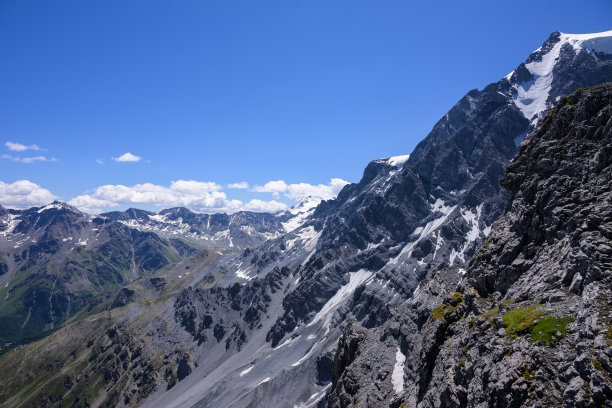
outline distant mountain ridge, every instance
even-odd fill
[[[300,226],[306,217],[310,215],[316,206],[321,200],[313,197],[309,197],[300,201],[291,209],[274,213],[270,213],[243,211],[231,214],[212,214],[196,213],[184,207],[178,207],[161,210],[157,213],[131,208],[122,212],[115,211],[101,214],[101,216],[112,219],[139,230],[153,232],[165,238],[178,238],[187,240],[203,247],[218,247],[249,248],[255,247],[269,239],[276,238],[282,234]]]

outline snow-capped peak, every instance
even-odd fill
[[[303,198],[296,204],[288,210],[291,214],[296,215],[300,213],[307,212],[312,209],[316,208],[322,200],[321,198],[310,196]]]
[[[282,223],[283,227],[286,232],[292,231],[304,224],[307,218],[311,215],[322,200],[321,198],[309,196],[304,198],[303,198],[295,205],[288,210],[284,214],[289,213],[294,216],[286,222]]]
[[[76,212],[80,212],[79,210],[63,202],[59,201],[54,201],[54,202],[42,207],[41,207],[37,210],[38,214],[51,209],[58,209],[56,210],[67,209]]]
[[[568,44],[572,46],[576,52],[584,49],[590,51],[612,54],[612,30],[600,33],[586,34],[571,34],[557,33],[558,39],[551,48],[542,54],[543,48],[538,48],[532,55],[531,61],[525,64],[525,68],[529,71],[533,79],[512,85],[516,92],[513,97],[514,103],[521,111],[525,117],[535,124],[543,112],[547,110],[549,95],[553,78],[553,70],[564,45]],[[507,81],[511,79],[516,70],[506,76]]]
[[[561,42],[571,44],[575,50],[584,49],[596,52],[602,52],[608,54],[612,54],[612,30],[606,32],[587,34],[569,34],[561,33]]]

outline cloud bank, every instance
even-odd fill
[[[129,186],[119,184],[113,185],[109,184],[97,187],[92,193],[79,195],[69,200],[69,204],[89,213],[99,213],[117,207],[127,205],[138,207],[153,205],[161,208],[174,207],[187,207],[195,211],[209,213],[234,213],[239,211],[274,212],[285,210],[289,207],[286,203],[278,200],[262,200],[256,198],[246,202],[228,197],[219,183],[193,180],[176,180],[166,186],[150,183],[146,183]],[[322,199],[332,199],[348,183],[341,179],[334,178],[327,184],[312,185],[307,183],[288,184],[281,180],[270,181],[261,186],[253,186],[252,192],[267,192],[279,197],[281,193],[287,199],[296,201],[310,196]],[[10,207],[23,208],[48,204],[58,198],[48,190],[28,180],[20,180],[11,184],[0,182],[0,204]],[[247,181],[228,185],[229,188],[248,189]]]
[[[279,197],[281,193],[293,200],[299,200],[306,197],[314,197],[326,200],[335,198],[342,188],[350,182],[348,182],[339,178],[332,178],[329,184],[324,184],[314,185],[306,183],[287,184],[282,180],[270,181],[261,186],[257,185],[250,191],[264,193],[262,192],[272,193],[274,197]]]
[[[26,208],[48,204],[57,198],[51,192],[28,180],[19,180],[12,183],[5,183],[0,180],[0,204],[7,207],[18,208]]]
[[[173,181],[168,187],[150,183],[138,184],[133,186],[115,185],[104,185],[97,188],[93,194],[81,195],[72,199],[67,203],[89,212],[97,212],[101,208],[109,208],[116,207],[122,204],[150,204],[173,207],[180,206],[189,207],[201,212],[235,212],[242,206],[242,202],[238,200],[229,200],[225,193],[221,192],[221,186],[213,182],[203,182],[192,180]]]

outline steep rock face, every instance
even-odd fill
[[[612,320],[612,229],[612,85],[580,90],[565,99],[540,122],[539,126],[525,141],[501,180],[513,198],[482,247],[469,263],[465,275],[456,268],[440,270],[422,283],[409,305],[381,327],[364,333],[355,322],[346,330],[340,344],[357,343],[349,359],[343,345],[336,352],[337,371],[327,400],[330,407],[365,406],[373,407],[402,406],[436,407],[465,406],[608,406],[612,398],[612,340],[610,336]]]
[[[298,318],[303,318],[306,311],[319,310],[341,285],[339,275],[364,268],[376,272],[374,280],[363,293],[365,308],[354,310],[360,320],[366,317],[366,326],[378,325],[388,317],[388,304],[396,306],[398,301],[409,297],[420,281],[434,268],[462,263],[471,257],[508,201],[507,192],[499,186],[499,181],[506,167],[516,152],[516,144],[532,129],[535,122],[567,88],[567,83],[583,86],[594,85],[603,78],[612,79],[612,56],[603,52],[588,51],[581,36],[553,33],[541,49],[537,50],[509,76],[482,89],[470,91],[434,127],[432,131],[403,162],[392,159],[375,161],[368,165],[360,182],[344,188],[335,200],[322,203],[315,211],[311,222],[304,224],[304,228],[312,226],[318,235],[316,251],[304,266],[302,275],[308,277],[284,301],[285,312],[274,329],[273,339],[280,339],[281,335],[293,329]],[[600,38],[609,39],[612,32],[588,36],[593,41]],[[524,107],[531,103],[529,97],[540,108],[527,111]],[[523,78],[517,73],[524,69],[529,75]]]
[[[153,233],[139,231],[110,220],[85,214],[63,203],[56,202],[47,206],[21,210],[7,210],[4,215],[6,228],[0,234],[0,333],[0,348],[40,335],[45,331],[53,329],[83,309],[91,309],[102,300],[99,296],[145,274],[162,268],[181,259],[176,251],[166,242]]]

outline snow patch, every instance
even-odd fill
[[[372,271],[362,269],[356,272],[349,272],[350,278],[348,283],[340,288],[327,302],[314,318],[307,326],[308,327],[313,325],[318,322],[324,320],[323,324],[326,330],[325,335],[329,331],[329,327],[334,311],[341,305],[349,299],[357,288],[371,279],[373,275]]]
[[[608,54],[612,54],[612,30],[606,32],[587,34],[561,34],[561,40],[572,45],[577,52],[580,49],[585,49],[589,51],[600,52]]]
[[[298,234],[301,239],[302,239],[304,248],[308,251],[314,250],[319,239],[322,233],[322,230],[317,232],[313,226],[309,226],[309,227],[302,229]]]
[[[308,261],[316,251],[316,246],[323,231],[323,229],[317,232],[313,226],[309,226],[304,228],[297,233],[302,242],[302,247],[306,251],[310,252],[303,261],[302,265],[306,264]]]
[[[22,220],[18,219],[18,215],[12,214],[8,214],[8,225],[6,229],[4,231],[0,232],[0,236],[5,236],[13,231],[21,221]]]
[[[255,366],[256,365],[251,365],[250,367],[240,372],[240,377],[242,377],[250,372]]]
[[[401,393],[404,388],[404,364],[406,359],[405,355],[401,351],[398,346],[396,354],[396,361],[393,369],[392,376],[392,381],[393,387],[395,391],[395,394]]]
[[[410,155],[397,155],[399,156],[394,156],[387,159],[386,158],[387,163],[388,163],[393,166],[400,166],[402,165],[409,159]]]
[[[331,382],[330,384],[326,384],[320,391],[315,393],[310,396],[306,403],[299,403],[295,405],[294,404],[294,408],[313,408],[317,406],[320,400],[324,397],[326,392],[331,385]]]
[[[286,232],[292,231],[303,225],[313,212],[322,200],[322,199],[314,197],[308,197],[303,199],[290,209],[287,211],[291,214],[294,215],[291,219],[281,224]]]
[[[267,377],[265,378],[257,384],[257,386],[261,385],[261,384],[269,382],[271,378],[269,377]]]
[[[62,209],[63,207],[63,205],[59,203],[52,203],[37,210],[37,214],[38,212],[39,214],[45,211],[52,209]]]
[[[387,265],[396,265],[402,257],[411,255],[413,250],[420,241],[438,229],[446,220],[450,214],[454,211],[457,206],[446,206],[444,201],[438,198],[435,203],[431,205],[432,209],[432,212],[441,212],[443,216],[429,222],[423,227],[417,227],[411,235],[418,235],[418,238],[414,241],[405,246],[399,254],[388,262]],[[438,243],[441,236],[438,236]]]
[[[252,277],[247,274],[247,270],[249,269],[242,269],[242,264],[244,263],[241,263],[240,267],[236,271],[235,273],[236,277],[247,280],[250,280],[254,278]]]
[[[476,207],[475,212],[470,209],[463,208],[460,212],[462,217],[471,228],[466,235],[465,238],[464,244],[459,251],[452,249],[449,260],[451,267],[454,263],[456,258],[460,258],[461,262],[465,262],[465,252],[468,248],[470,244],[478,239],[483,231],[480,230],[479,225],[483,204]]]

